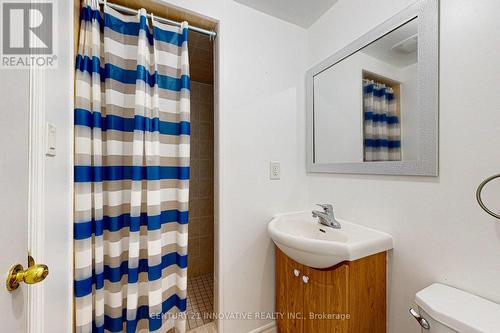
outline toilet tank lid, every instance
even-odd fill
[[[431,316],[435,320],[451,328],[460,332],[481,333],[488,333],[499,332],[500,324],[500,305],[480,297],[446,285],[438,284],[433,284],[418,292],[415,299],[417,305]]]

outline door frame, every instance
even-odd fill
[[[39,68],[31,67],[29,70],[29,112],[28,145],[28,229],[28,251],[34,257],[37,262],[45,262],[45,222],[44,215],[45,211],[44,207],[45,203],[44,198],[45,156],[45,130],[46,126],[45,113],[45,87],[44,83],[45,71]],[[39,333],[43,332],[45,319],[44,312],[45,295],[43,283],[30,286],[27,290],[27,332],[32,333]]]
[[[60,109],[69,114],[67,128],[60,128],[58,147],[64,138],[69,137],[70,148],[68,153],[58,148],[59,166],[68,167],[68,184],[65,184],[65,195],[69,195],[68,200],[70,204],[69,211],[66,221],[71,224],[68,229],[70,241],[64,244],[70,254],[68,261],[52,263],[66,267],[70,270],[62,276],[57,277],[65,281],[68,289],[65,293],[70,298],[65,312],[59,315],[70,315],[67,321],[70,324],[61,326],[61,332],[74,332],[73,275],[73,213],[74,209],[73,192],[74,138],[73,134],[74,84],[74,40],[71,36],[67,39],[62,38],[57,29],[66,25],[72,26],[75,19],[74,15],[73,6],[60,3],[55,8],[55,16],[59,10],[68,14],[65,18],[57,18],[53,37],[60,43],[55,46],[58,51],[59,67],[49,69],[33,66],[29,68],[29,104],[28,127],[28,219],[27,223],[28,251],[34,258],[36,262],[50,264],[46,261],[51,255],[46,251],[48,244],[46,234],[47,229],[46,216],[51,211],[45,206],[50,199],[45,200],[46,195],[53,195],[45,185],[46,179],[51,182],[50,173],[53,166],[47,166],[47,160],[54,157],[47,156],[47,137],[48,117],[47,106],[52,98],[56,98],[53,90],[46,88],[49,82],[58,82],[68,78],[71,83],[68,88],[71,96]],[[44,283],[31,285],[27,288],[26,319],[27,333],[46,333],[48,311],[44,311],[48,302],[46,295]],[[30,0],[31,5],[40,2],[36,0]],[[48,279],[52,278],[49,273]]]
[[[46,227],[45,220],[45,194],[46,196],[45,179],[46,159],[51,158],[46,155],[48,123],[46,117],[46,103],[47,97],[51,97],[51,93],[46,90],[46,69],[31,67],[29,77],[29,99],[28,142],[28,215],[27,227],[28,233],[28,252],[35,258],[36,262],[46,263],[45,251],[46,245],[45,231]],[[43,333],[45,328],[45,307],[46,301],[44,283],[31,285],[27,290],[27,299],[26,316],[28,333]],[[68,282],[69,290],[67,295],[73,295],[73,241],[69,242],[70,262],[60,264],[69,266]],[[70,215],[67,220],[73,223],[73,183],[69,181],[68,186],[70,198]],[[73,116],[70,117],[69,132],[70,144],[73,148]],[[73,165],[73,152],[71,148],[66,164]],[[62,69],[70,71],[72,81],[74,81],[73,63],[70,62],[69,68]],[[73,317],[73,303],[70,299],[68,312]],[[68,111],[72,114],[74,103],[72,98]],[[70,167],[70,179],[73,179],[73,168]],[[72,227],[70,227],[71,238],[73,240]],[[73,91],[73,86],[69,86],[70,90]],[[69,321],[73,323],[73,318]]]

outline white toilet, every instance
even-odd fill
[[[477,296],[452,287],[440,284],[433,284],[417,293],[415,299],[416,304],[418,305],[419,313],[410,308],[410,313],[415,317],[422,327],[422,333],[450,333],[454,332],[467,333],[500,333],[500,305]]]

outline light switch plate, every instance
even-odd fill
[[[272,161],[270,163],[270,179],[273,180],[279,180],[281,172],[280,171],[280,162]]]

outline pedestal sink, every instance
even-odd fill
[[[341,223],[342,229],[335,229],[320,224],[312,216],[310,211],[278,214],[268,223],[268,231],[276,246],[284,252],[287,256],[304,265],[315,268],[327,268],[344,261],[352,261],[381,252],[393,249],[393,241],[392,236],[386,233],[342,220],[336,219]]]

